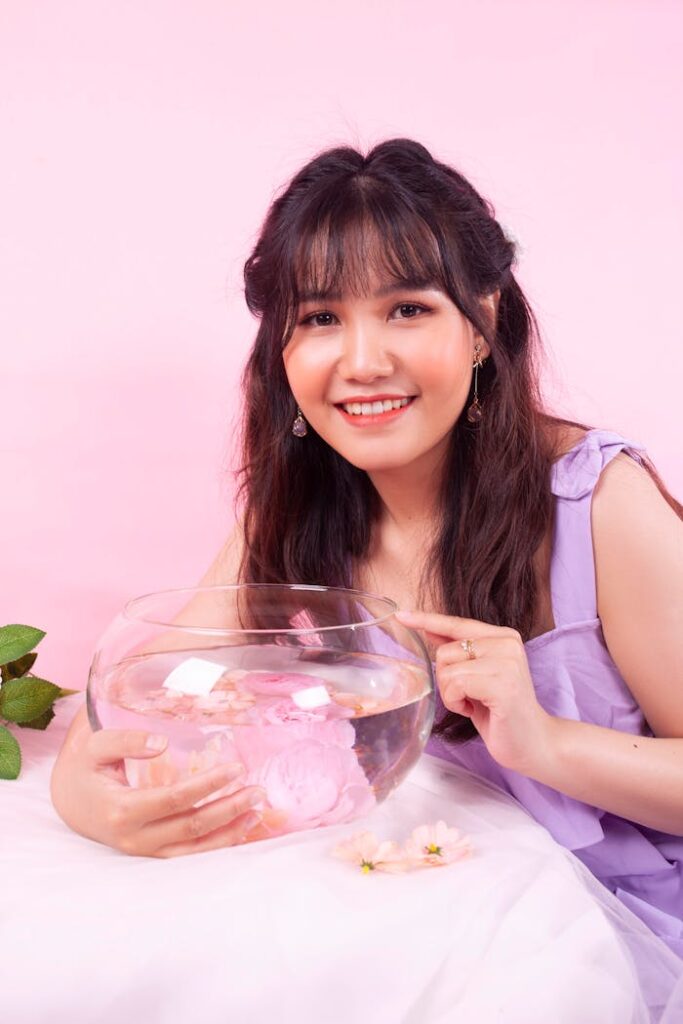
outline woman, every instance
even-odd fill
[[[667,493],[642,451],[617,435],[556,419],[543,411],[534,368],[539,331],[511,270],[515,251],[487,204],[464,178],[414,141],[399,139],[379,144],[366,157],[346,147],[322,153],[301,170],[273,204],[245,270],[247,304],[262,319],[244,376],[244,451],[241,523],[201,583],[290,581],[355,587],[392,597],[401,607],[420,609],[404,621],[423,631],[434,652],[441,703],[430,751],[465,765],[507,789],[678,953],[683,954],[683,677],[678,639],[683,602],[680,507]],[[81,833],[131,853],[169,856],[238,843],[248,836],[262,792],[253,786],[195,809],[193,805],[237,776],[225,767],[176,785],[138,792],[122,785],[121,757],[151,757],[161,749],[145,733],[91,732],[83,712],[75,720],[53,774],[53,800],[64,820]]]

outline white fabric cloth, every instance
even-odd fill
[[[71,833],[49,803],[49,773],[75,705],[64,701],[47,733],[19,732],[25,763],[20,780],[0,783],[0,1001],[4,1019],[14,1024],[120,1024],[121,1020],[151,1024],[266,1024],[343,1024],[366,1020],[376,1024],[501,1024],[669,1024],[683,1020],[683,963],[589,876],[585,869],[506,795],[459,769],[426,755],[396,792],[362,821],[174,860],[131,858]],[[476,851],[469,861],[399,875],[367,874],[330,856],[331,848],[343,838],[366,828],[382,838],[405,839],[415,826],[441,819],[471,835]],[[649,991],[643,991],[629,948],[650,959]]]

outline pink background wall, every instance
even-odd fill
[[[539,317],[550,356],[546,382],[555,407],[644,442],[674,491],[683,492],[683,468],[679,460],[681,347],[680,306],[683,146],[679,129],[683,6],[664,0],[480,0],[476,3],[352,0],[334,5],[306,0],[278,3],[69,0],[4,0],[0,8],[0,196],[0,338],[2,361],[0,621],[29,622],[48,630],[37,669],[65,685],[84,686],[92,647],[105,624],[127,597],[161,587],[189,585],[200,578],[231,524],[231,424],[238,408],[237,377],[255,329],[241,296],[241,268],[275,189],[318,149],[347,141],[365,148],[392,135],[414,136],[470,177],[523,247],[519,275]]]

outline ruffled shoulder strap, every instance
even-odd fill
[[[551,590],[553,613],[556,627],[598,618],[594,559],[591,524],[591,509],[593,492],[602,471],[619,452],[624,451],[639,462],[643,446],[627,440],[614,432],[603,430],[590,430],[576,445],[552,466],[551,489],[556,498],[553,544],[551,564]]]

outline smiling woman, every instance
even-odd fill
[[[618,436],[552,417],[542,406],[536,368],[539,339],[535,318],[512,272],[516,250],[496,220],[493,209],[462,176],[409,139],[381,143],[366,156],[342,147],[319,155],[300,171],[271,207],[245,271],[246,302],[262,321],[243,377],[246,403],[242,481],[244,543],[240,575],[247,582],[295,581],[372,588],[424,613],[407,621],[423,631],[434,652],[441,705],[430,749],[512,791],[543,823],[678,952],[683,952],[683,854],[674,836],[683,835],[683,732],[671,725],[683,716],[683,697],[660,683],[681,673],[677,644],[681,600],[680,507],[666,491],[643,450]],[[296,409],[312,428],[304,438],[291,435]],[[626,594],[620,580],[629,576],[642,582]],[[658,636],[656,656],[644,637]]]
[[[383,141],[366,156],[349,148],[335,148],[312,158],[273,202],[245,270],[245,300],[261,322],[243,375],[244,409],[240,523],[202,583],[300,583],[366,589],[421,611],[405,621],[422,632],[433,653],[440,703],[428,750],[493,782],[516,797],[543,825],[679,955],[683,954],[683,705],[679,640],[683,602],[680,507],[664,488],[641,447],[615,434],[552,417],[542,405],[536,368],[539,339],[535,318],[513,273],[515,247],[495,218],[493,208],[463,176],[410,139]],[[122,796],[94,783],[93,745],[111,743],[102,755],[112,760],[116,742],[82,734],[58,761],[54,798],[86,834],[93,834],[91,822],[72,797],[81,781],[100,808]],[[182,812],[183,827],[197,827],[195,850],[244,841],[236,813],[247,805],[231,803],[220,809],[226,821],[209,832],[191,809]],[[158,817],[174,794],[160,792]],[[120,832],[115,814],[105,842]]]

